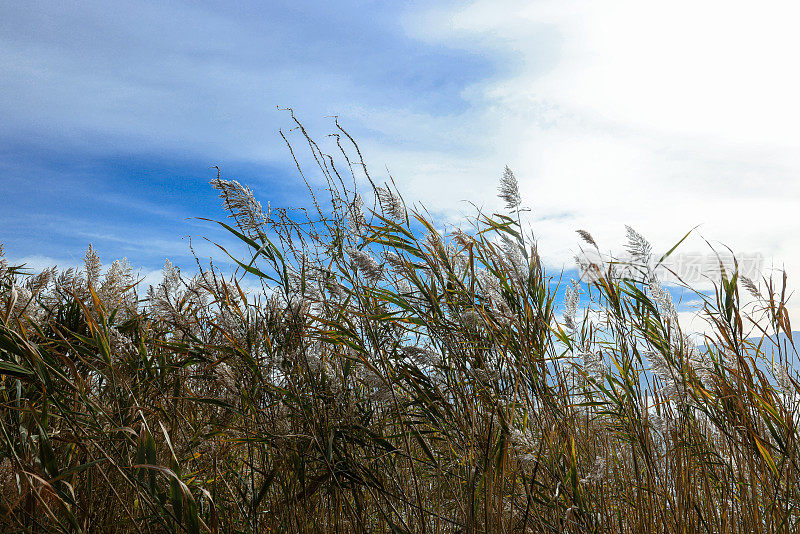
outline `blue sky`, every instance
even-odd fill
[[[6,127],[0,135],[0,192],[3,196],[3,241],[10,257],[44,256],[61,261],[77,259],[90,241],[106,259],[126,256],[136,265],[150,269],[160,267],[166,256],[185,260],[189,248],[179,240],[185,235],[203,236],[209,227],[189,218],[221,216],[216,197],[206,183],[216,172],[210,166],[221,165],[225,176],[250,185],[262,200],[278,205],[301,203],[303,192],[277,128],[291,126],[288,115],[276,106],[294,106],[310,124],[330,126],[327,116],[360,106],[390,106],[435,115],[459,114],[467,105],[458,93],[499,67],[475,53],[421,42],[408,36],[397,22],[411,6],[388,3],[249,2],[123,3],[92,2],[61,4],[43,3],[4,5],[0,19],[0,43],[5,52],[0,60],[0,114]],[[367,130],[356,119],[342,119],[357,134]]]
[[[159,269],[166,257],[190,265],[187,236],[191,236],[201,256],[218,255],[201,236],[220,237],[195,217],[220,218],[223,214],[208,182],[218,164],[225,176],[249,185],[264,204],[297,206],[306,197],[277,129],[292,127],[288,115],[275,108],[291,105],[316,139],[325,140],[335,113],[359,142],[374,173],[385,179],[387,167],[408,201],[423,203],[444,220],[455,221],[471,210],[467,201],[498,209],[494,188],[506,163],[517,173],[542,253],[552,270],[570,269],[578,245],[574,230],[589,229],[604,250],[620,251],[628,223],[652,240],[655,250],[666,250],[691,228],[701,226],[683,250],[708,252],[706,242],[729,245],[737,254],[762,254],[765,266],[800,271],[800,128],[800,77],[793,66],[800,41],[793,24],[800,12],[791,2],[767,0],[754,9],[748,2],[658,2],[623,0],[474,0],[467,2],[48,2],[2,3],[0,15],[0,237],[9,258],[36,265],[74,265],[91,241],[106,262],[123,256],[147,272]]]

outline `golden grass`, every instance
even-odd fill
[[[423,211],[409,208],[396,191],[376,187],[365,209],[353,183],[364,162],[351,138],[342,129],[339,167],[305,136],[328,184],[331,202],[299,221],[288,209],[264,213],[247,188],[220,178],[214,181],[233,220],[219,223],[249,247],[250,257],[236,259],[241,273],[264,284],[261,295],[245,294],[236,278],[210,267],[189,278],[167,264],[163,282],[140,300],[128,266],[119,264],[102,277],[93,250],[88,251],[86,271],[29,275],[3,262],[0,282],[0,522],[8,532],[381,532],[389,533],[622,532],[790,532],[798,529],[798,383],[782,363],[795,347],[775,342],[781,334],[791,337],[785,280],[765,280],[754,308],[741,305],[737,272],[723,274],[713,294],[698,293],[713,330],[699,345],[681,331],[670,298],[648,266],[649,244],[635,232],[629,237],[641,261],[638,270],[604,267],[588,285],[575,285],[567,296],[566,317],[557,316],[556,281],[544,271],[536,247],[520,228],[518,188],[510,170],[504,174],[501,192],[508,214],[477,214],[468,227],[441,235]],[[763,365],[768,345],[778,361]],[[765,327],[757,339],[748,332],[754,324]]]

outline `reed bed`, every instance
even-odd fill
[[[232,275],[198,262],[191,277],[167,262],[162,282],[142,295],[131,266],[119,261],[104,270],[91,246],[82,270],[31,272],[0,262],[0,524],[5,532],[367,532],[371,533],[654,532],[794,532],[799,527],[798,387],[794,372],[787,364],[793,354],[785,278],[751,281],[725,270],[711,292],[696,291],[710,328],[701,340],[681,330],[674,303],[653,268],[658,262],[645,238],[629,229],[629,263],[581,264],[587,283],[571,283],[545,272],[534,238],[522,228],[520,190],[510,169],[501,176],[504,213],[477,213],[461,227],[442,231],[422,208],[407,206],[392,184],[379,184],[370,176],[353,139],[340,127],[335,134],[337,154],[325,154],[298,123],[296,133],[318,165],[313,172],[326,180],[325,199],[311,186],[309,210],[263,209],[248,188],[218,175],[212,182],[231,218],[215,222],[250,251]],[[579,232],[584,247],[598,247],[589,232]],[[556,300],[559,286],[567,284],[566,297]],[[357,176],[370,185],[362,197]]]

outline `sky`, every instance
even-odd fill
[[[223,176],[249,185],[264,205],[300,205],[307,197],[278,129],[291,130],[291,118],[279,107],[290,107],[322,143],[333,130],[332,114],[355,136],[375,177],[392,176],[408,202],[423,205],[443,221],[457,222],[475,208],[500,209],[495,188],[506,164],[516,172],[541,253],[552,271],[572,273],[574,255],[581,250],[575,230],[589,230],[603,251],[622,251],[627,223],[651,241],[656,251],[665,251],[696,227],[680,250],[695,257],[728,247],[742,257],[759,259],[759,273],[768,276],[785,267],[792,281],[800,266],[800,74],[795,64],[800,35],[794,28],[800,8],[792,2],[574,0],[438,2],[308,1],[6,2],[0,5],[0,234],[8,258],[34,266],[77,264],[90,241],[106,263],[125,256],[148,277],[169,258],[179,265],[192,265],[189,240],[201,257],[220,256],[209,240],[221,238],[201,217],[225,216],[209,183],[220,166]],[[792,302],[792,316],[800,320],[800,303]]]

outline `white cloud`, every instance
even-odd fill
[[[709,252],[703,237],[723,251],[722,243],[743,254],[762,253],[767,265],[785,266],[791,277],[800,273],[800,151],[800,73],[793,66],[800,39],[794,27],[800,7],[791,2],[724,2],[548,1],[529,2],[480,0],[465,8],[417,13],[405,20],[406,30],[417,38],[492,55],[501,65],[496,76],[464,91],[472,107],[463,115],[436,119],[434,136],[411,124],[421,119],[402,117],[394,132],[400,137],[462,139],[461,147],[437,154],[434,149],[399,152],[384,146],[370,147],[393,167],[395,179],[428,205],[454,205],[464,192],[473,192],[471,198],[490,199],[503,164],[508,162],[520,178],[524,196],[533,209],[533,223],[543,253],[552,266],[568,265],[577,246],[574,230],[588,229],[602,246],[620,252],[626,223],[650,239],[657,249],[666,250],[697,224],[696,236],[682,246],[683,251]],[[793,303],[792,315],[800,320],[800,303]],[[421,165],[436,156],[436,165]]]
[[[741,2],[533,0],[478,0],[466,6],[450,4],[427,11],[409,10],[401,23],[409,37],[437,46],[463,50],[491,59],[497,67],[491,76],[466,87],[460,95],[469,105],[445,110],[411,110],[408,102],[365,97],[376,90],[362,69],[341,60],[327,70],[298,52],[305,47],[283,41],[296,35],[279,20],[239,20],[201,9],[169,9],[148,4],[122,16],[96,6],[75,11],[74,18],[45,17],[27,25],[57,39],[48,45],[27,40],[34,33],[9,31],[4,87],[10,96],[2,113],[19,120],[16,131],[43,125],[81,140],[87,130],[128,139],[134,144],[208,154],[211,160],[290,161],[275,131],[275,104],[294,104],[316,138],[328,133],[318,127],[322,115],[339,112],[343,124],[354,130],[373,173],[383,177],[386,164],[406,197],[451,216],[472,209],[464,200],[499,208],[494,188],[506,162],[519,176],[543,255],[551,267],[569,266],[578,246],[575,229],[590,230],[602,248],[620,251],[628,223],[665,251],[694,226],[702,225],[681,250],[708,252],[702,237],[740,253],[762,253],[768,263],[800,274],[800,127],[800,71],[794,68],[800,37],[795,28],[800,6],[787,1]],[[63,30],[85,19],[107,32],[96,39]],[[367,52],[388,47],[378,40],[358,49]],[[330,50],[329,43],[315,42],[314,50]],[[380,65],[393,59],[379,55]],[[800,321],[797,302],[792,315]],[[380,80],[392,78],[382,69]]]

